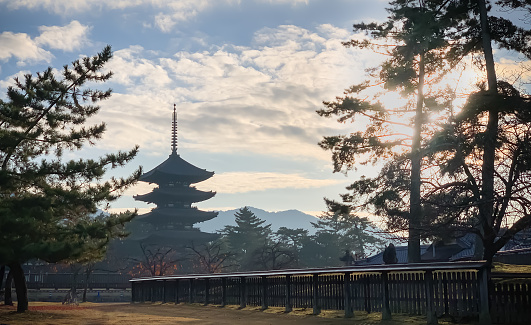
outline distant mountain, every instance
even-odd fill
[[[277,230],[281,227],[285,227],[293,229],[300,228],[308,230],[310,234],[314,234],[316,230],[312,227],[311,222],[317,222],[318,218],[302,212],[298,210],[290,210],[275,212],[271,212],[252,207],[248,208],[259,218],[266,221],[265,224],[270,224],[273,231]],[[208,221],[196,224],[203,232],[216,232],[222,229],[227,225],[236,225],[235,220],[235,213],[240,210],[238,209],[223,211],[219,211],[218,217]]]

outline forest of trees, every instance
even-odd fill
[[[189,258],[196,260],[205,261],[196,267],[195,272],[212,273],[232,271],[266,270],[291,268],[340,266],[346,264],[340,260],[345,251],[352,252],[360,259],[366,257],[369,250],[373,252],[382,250],[384,246],[384,241],[370,231],[374,231],[368,219],[345,213],[325,214],[312,224],[316,234],[310,234],[308,230],[300,228],[296,229],[281,227],[275,232],[271,230],[271,225],[260,219],[247,207],[244,207],[235,213],[236,226],[226,226],[220,231],[221,237],[215,242],[189,248],[192,252]]]

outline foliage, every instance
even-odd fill
[[[448,51],[449,37],[445,32],[450,27],[455,27],[459,18],[458,10],[449,10],[448,2],[396,0],[390,3],[389,18],[385,23],[362,23],[354,25],[354,32],[365,32],[371,39],[352,40],[343,44],[359,48],[368,48],[377,53],[384,52],[390,57],[376,68],[370,70],[369,75],[373,80],[346,89],[344,97],[338,97],[332,102],[324,102],[326,108],[317,112],[324,117],[339,116],[338,122],[355,121],[362,120],[366,125],[364,130],[345,135],[326,137],[319,143],[322,148],[332,151],[335,172],[353,169],[358,159],[362,158],[361,164],[370,162],[374,163],[383,158],[392,159],[398,154],[410,160],[407,213],[403,215],[403,223],[407,224],[409,232],[409,262],[420,262],[420,225],[422,221],[421,192],[422,136],[432,131],[434,125],[426,126],[428,111],[439,111],[448,98],[438,97],[436,92],[432,91],[431,95],[423,89],[429,84],[427,80],[437,81],[459,63],[459,57]],[[409,101],[402,107],[384,107],[379,98],[383,93],[370,94],[371,88],[379,83],[384,91],[398,92]]]
[[[451,203],[452,209],[446,214],[441,214],[438,223],[451,225],[457,229],[461,228],[475,232],[488,241],[486,248],[491,256],[503,247],[515,234],[531,225],[531,152],[528,145],[531,138],[531,97],[521,94],[507,83],[499,82],[498,96],[494,99],[484,90],[472,94],[462,111],[447,127],[435,136],[431,145],[434,152],[432,157],[440,164],[445,182],[432,183],[431,193],[444,200],[429,198],[431,205],[443,210]],[[481,212],[479,203],[484,200],[483,187],[483,171],[485,132],[487,122],[485,108],[491,106],[485,104],[486,99],[498,107],[499,120],[496,135],[495,157],[493,183],[493,210],[485,224],[479,216]]]
[[[311,238],[315,245],[311,245],[304,253],[312,257],[306,262],[313,266],[338,266],[341,264],[339,258],[344,251],[353,252],[358,259],[365,258],[369,253],[374,253],[382,248],[384,242],[371,234],[371,222],[366,218],[357,216],[351,213],[350,209],[340,206],[331,201],[327,201],[330,211],[320,216],[318,221],[312,224],[316,231],[315,235]]]
[[[473,230],[482,237],[485,248],[484,258],[491,260],[494,253],[514,234],[528,225],[526,218],[518,219],[514,215],[525,216],[528,204],[526,195],[515,198],[523,192],[527,176],[523,173],[527,154],[518,143],[527,139],[527,122],[523,107],[529,101],[528,97],[520,95],[511,85],[496,80],[491,41],[497,43],[499,47],[521,53],[530,58],[531,31],[517,26],[505,18],[489,15],[485,1],[419,1],[397,0],[390,3],[389,20],[383,23],[357,24],[354,31],[365,31],[373,40],[353,40],[344,44],[361,48],[368,48],[378,53],[384,52],[391,57],[379,67],[369,72],[388,90],[397,90],[406,96],[416,91],[418,109],[423,105],[422,121],[427,121],[426,113],[446,108],[445,114],[437,113],[439,124],[429,125],[424,123],[421,132],[414,132],[412,154],[394,149],[411,141],[406,137],[400,138],[387,126],[394,124],[402,127],[391,113],[403,113],[407,110],[389,110],[372,97],[365,95],[372,83],[368,82],[347,89],[344,96],[333,102],[324,102],[327,108],[317,112],[326,117],[337,115],[339,123],[361,118],[370,118],[365,131],[343,136],[327,137],[319,144],[324,148],[332,151],[335,171],[353,169],[364,158],[361,163],[374,162],[381,158],[389,158],[377,177],[362,178],[347,188],[351,192],[342,196],[343,202],[355,211],[359,209],[377,214],[386,218],[388,230],[401,232],[409,227],[411,236],[411,222],[416,214],[418,222],[414,225],[421,231],[419,235],[425,238],[454,235],[456,230]],[[454,69],[465,57],[472,57],[478,68],[486,69],[488,85],[482,91],[472,94],[462,113],[455,116],[451,103],[454,96],[437,93],[422,96],[421,75],[437,85],[447,71]],[[530,11],[529,1],[501,1],[498,5]],[[423,135],[422,141],[415,152],[415,135]],[[415,213],[412,208],[416,205],[420,208]],[[420,121],[415,119],[414,126],[418,127]],[[500,231],[510,224],[509,231]],[[418,163],[422,163],[422,178]]]
[[[96,252],[101,255],[111,238],[125,236],[123,225],[134,217],[135,213],[94,217],[98,207],[103,207],[118,198],[122,191],[134,183],[140,175],[140,169],[128,178],[113,178],[103,181],[106,171],[124,165],[135,157],[138,151],[137,146],[130,151],[104,155],[97,159],[65,160],[64,152],[74,152],[86,145],[93,145],[105,132],[105,123],[86,127],[87,120],[99,112],[98,102],[110,97],[111,90],[89,89],[86,84],[106,81],[112,76],[112,72],[103,72],[104,65],[112,58],[111,47],[107,46],[97,55],[74,61],[71,66],[65,66],[58,77],[51,67],[35,76],[28,74],[22,79],[15,78],[15,85],[8,88],[6,100],[0,100],[0,229],[0,264],[7,264],[14,268],[29,259],[39,259],[49,262],[56,262],[64,260],[81,260]]]
[[[294,229],[280,227],[276,232],[272,232],[269,225],[264,226],[265,221],[258,218],[246,207],[239,210],[236,214],[237,226],[226,226],[220,241],[228,244],[221,253],[234,253],[235,264],[239,264],[239,271],[254,270],[258,269],[262,270],[301,267],[314,267],[337,266],[341,265],[340,258],[345,250],[355,251],[358,258],[364,258],[366,253],[374,252],[382,248],[383,243],[370,233],[372,225],[367,218],[362,218],[343,211],[338,211],[334,214],[325,214],[312,224],[316,231],[315,235],[310,235],[308,231],[302,228]]]
[[[252,253],[252,261],[257,265],[259,269],[265,270],[286,269],[284,268],[296,267],[295,262],[297,258],[296,251],[279,241],[274,241],[272,240],[267,242],[263,245],[255,249]]]
[[[259,219],[248,207],[244,207],[235,213],[236,226],[226,226],[221,232],[225,237],[229,249],[236,257],[240,264],[240,267],[247,270],[256,268],[257,266],[253,260],[253,255],[256,250],[268,244],[271,239],[271,225],[263,225],[266,221]]]

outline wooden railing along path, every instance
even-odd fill
[[[72,273],[26,273],[25,276],[28,289],[68,289],[72,287],[75,282],[78,289],[84,288],[86,279],[84,274],[81,273],[76,275]],[[126,289],[130,287],[129,281],[132,277],[128,274],[108,273],[100,273],[96,272],[91,274],[88,281],[88,288],[93,289]]]
[[[141,278],[132,279],[132,302],[158,301],[178,303],[182,302],[225,305],[260,306],[265,309],[270,306],[284,307],[287,313],[294,308],[312,308],[315,315],[323,309],[336,310],[344,310],[346,317],[353,317],[353,311],[382,312],[382,319],[390,319],[393,313],[403,313],[417,315],[426,315],[428,324],[437,324],[437,318],[444,315],[459,319],[467,317],[478,318],[481,324],[491,324],[486,267],[484,262],[453,262],[359,266],[319,269],[299,269],[256,272],[216,274],[198,274]]]

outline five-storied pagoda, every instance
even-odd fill
[[[216,239],[219,235],[210,233],[201,232],[198,228],[193,228],[194,224],[212,219],[217,216],[217,212],[202,211],[191,205],[194,203],[204,201],[213,197],[217,193],[201,191],[190,185],[204,181],[212,177],[214,173],[199,168],[182,159],[177,152],[177,117],[176,108],[174,103],[171,144],[171,153],[167,159],[159,165],[141,176],[139,180],[159,185],[149,193],[133,196],[137,200],[157,204],[149,213],[139,216],[134,220],[145,225],[141,234],[133,234],[136,240],[145,245],[174,246],[172,247],[188,245],[192,243],[199,244]]]

